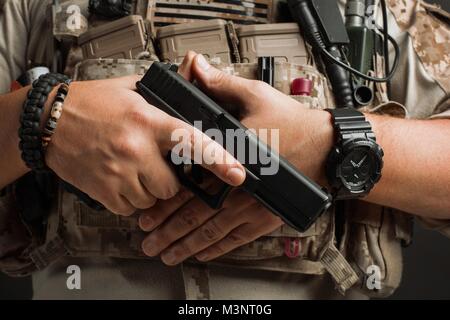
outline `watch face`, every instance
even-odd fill
[[[369,183],[372,177],[373,172],[377,170],[377,165],[376,161],[373,156],[372,152],[369,151],[368,148],[356,148],[344,158],[341,167],[341,177],[344,183],[349,189],[353,189],[362,187]]]

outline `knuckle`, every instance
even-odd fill
[[[194,131],[185,130],[184,134],[181,141],[182,145],[186,147],[186,150],[182,150],[190,153],[188,154],[184,154],[181,156],[185,156],[190,157],[193,152],[196,145],[196,143],[202,142],[202,140],[198,141],[199,137],[197,133]]]
[[[120,176],[122,171],[121,170],[120,166],[116,161],[110,160],[108,161],[103,161],[101,164],[104,173],[108,176],[112,177],[116,177]]]
[[[177,246],[177,253],[182,256],[189,257],[193,255],[193,251],[190,245],[189,246],[187,242],[181,241]]]
[[[136,209],[130,205],[124,197],[118,194],[117,198],[112,201],[112,209],[111,211],[117,215],[128,217],[132,216],[136,211]]]
[[[214,74],[213,78],[212,76],[210,80],[210,82],[206,85],[211,88],[215,88],[225,84],[229,79],[227,74],[223,72],[217,70]]]
[[[178,119],[173,118],[169,117],[164,117],[164,119],[158,122],[158,134],[163,137],[162,141],[167,141],[168,145],[169,143],[168,149],[170,149],[170,145],[176,143],[183,146],[188,145],[192,141],[191,132],[190,130],[186,129],[187,128],[185,123]]]
[[[139,157],[141,151],[139,140],[136,136],[130,133],[127,133],[120,135],[115,139],[114,148],[115,152],[122,156],[135,159]]]
[[[199,142],[203,142],[202,140],[206,137],[200,137],[199,134],[194,131],[190,131],[186,133],[187,135],[187,140],[192,148]],[[196,141],[199,139],[201,139],[200,141]]]
[[[231,244],[235,246],[240,246],[245,244],[248,240],[248,238],[244,235],[240,233],[236,232],[232,232],[228,237],[228,239]]]
[[[163,250],[163,249],[168,247],[174,240],[173,238],[174,238],[171,234],[161,229],[153,232],[152,237],[151,239],[156,240],[151,242],[157,245],[156,249],[160,250],[159,249]]]
[[[190,50],[188,50],[185,54],[185,55],[182,62],[179,67],[178,72],[181,73],[186,69],[195,58],[196,57],[196,53],[194,51]]]
[[[136,211],[135,208],[132,208],[128,206],[124,205],[120,206],[117,206],[115,207],[113,212],[117,215],[121,216],[128,217],[132,216],[135,212]]]
[[[152,172],[146,172],[146,174],[139,174],[139,180],[143,186],[150,186],[152,185],[154,181]]]
[[[154,197],[148,197],[147,204],[147,208],[143,208],[145,209],[149,209],[152,208],[156,205],[157,201],[158,200]]]
[[[163,185],[160,185],[158,189],[154,191],[154,194],[158,199],[163,200],[170,200],[174,198],[177,194],[179,190],[179,185],[176,183],[166,183],[171,180],[162,178],[160,181],[162,181],[167,182]]]
[[[184,122],[176,118],[171,117],[167,115],[161,115],[155,122],[157,129],[163,132],[167,132],[168,134],[172,134],[175,130],[184,128],[185,124]]]
[[[191,50],[190,49],[187,53],[187,57],[192,58],[194,58],[197,54],[195,51]]]
[[[179,193],[174,197],[176,197],[175,201],[178,203],[185,203],[192,199],[193,195],[192,194],[189,190],[185,189],[184,188],[181,192],[177,192]]]
[[[152,197],[143,197],[142,199],[138,199],[137,204],[136,202],[137,209],[139,209],[143,210],[152,208],[156,203],[156,199]]]
[[[147,128],[152,125],[152,121],[151,117],[149,117],[147,112],[142,108],[139,108],[135,106],[131,106],[126,114],[126,119],[131,122],[133,126],[136,126],[143,127]]]
[[[216,244],[212,250],[211,248],[212,253],[216,256],[221,256],[225,254],[226,252],[222,246],[223,245],[218,244],[217,245]]]
[[[195,211],[189,208],[183,210],[180,214],[177,219],[177,225],[182,228],[187,228],[192,229],[198,227],[200,223],[199,222],[198,213]]]
[[[214,220],[211,220],[211,221],[202,227],[200,231],[202,237],[205,241],[210,242],[218,241],[223,233],[221,229]]]
[[[178,194],[180,190],[180,185],[178,184],[179,183],[175,181],[169,185],[164,195],[163,200],[168,200],[172,199]]]

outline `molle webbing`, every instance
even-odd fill
[[[248,24],[269,23],[272,19],[272,1],[268,0],[250,0],[246,1],[234,0],[201,0],[194,2],[186,0],[175,1],[171,0],[150,0],[148,14],[155,27],[160,27],[176,23],[181,23],[192,22],[200,20],[216,19],[218,18],[232,21],[237,24]]]

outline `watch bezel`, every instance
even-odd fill
[[[367,195],[381,178],[383,166],[383,152],[380,146],[375,141],[366,139],[353,139],[345,142],[342,146],[336,147],[331,152],[328,160],[327,173],[331,186],[340,194],[343,188],[348,195],[357,197]],[[351,186],[343,175],[342,172],[342,166],[345,159],[356,149],[360,149],[362,148],[367,149],[367,153],[371,155],[375,163],[375,167],[371,173],[369,178],[364,184],[357,186]]]

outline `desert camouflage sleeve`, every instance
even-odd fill
[[[404,101],[403,101],[416,117],[427,118],[433,118],[447,116],[450,104],[450,14],[439,7],[417,0],[389,0],[390,9],[400,30],[407,35],[407,40],[400,39],[402,55],[407,61],[401,61],[399,71],[401,77],[395,78],[396,86],[402,86],[406,92]],[[422,100],[418,93],[425,92],[428,90],[428,97],[425,101],[429,102],[426,106],[420,103]],[[430,93],[436,93],[438,100],[429,100]],[[416,75],[421,73],[425,75],[422,79]],[[414,102],[420,102],[418,107],[413,106]],[[403,69],[409,72],[402,74]],[[415,86],[419,90],[412,90]],[[419,108],[423,110],[413,110]]]
[[[412,118],[435,119],[450,119],[450,14],[439,7],[419,0],[389,0],[390,9],[396,20],[399,28],[407,34],[408,39],[402,42],[410,45],[401,47],[406,61],[400,65],[400,71],[403,75],[402,83],[393,84],[398,87],[397,93],[404,89],[404,102]],[[425,227],[438,231],[450,238],[450,220],[441,221],[430,219],[420,219]]]
[[[12,80],[17,79],[26,69],[28,65],[33,64],[51,66],[53,56],[49,52],[50,39],[52,35],[48,33],[49,16],[47,11],[49,0],[0,0],[0,70],[2,71],[0,79],[0,94],[8,93]]]

